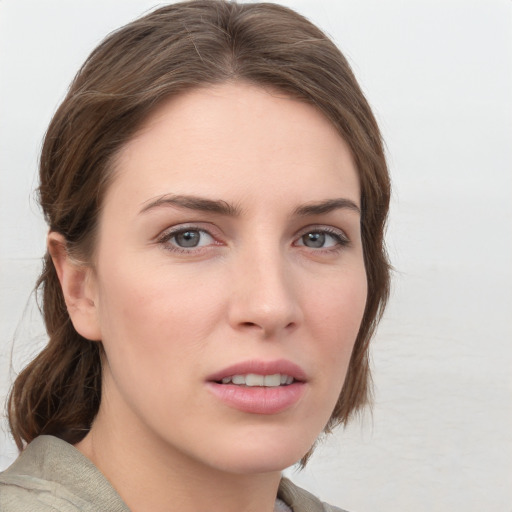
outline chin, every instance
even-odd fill
[[[309,450],[316,440],[316,436],[309,436],[305,438],[294,432],[289,432],[286,437],[276,435],[261,437],[254,436],[231,443],[214,458],[213,465],[226,472],[238,474],[250,474],[276,472],[280,472],[298,462]]]
[[[216,468],[228,473],[243,475],[270,473],[279,473],[298,462],[304,454],[297,456],[288,456],[285,454],[280,454],[276,456],[268,457],[261,454],[257,456],[248,456],[242,457],[240,454],[232,459],[226,458],[215,464]]]

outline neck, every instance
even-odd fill
[[[109,414],[109,421],[104,421],[101,409],[89,433],[76,447],[95,464],[113,486],[132,512],[162,512],[178,508],[183,512],[259,512],[272,512],[281,476],[279,472],[257,473],[235,473],[208,466],[169,446],[161,440],[149,437],[135,426],[120,428],[117,421],[112,422],[113,415]]]

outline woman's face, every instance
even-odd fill
[[[102,211],[90,287],[95,310],[94,322],[105,347],[104,388],[100,415],[120,439],[131,438],[153,448],[208,467],[237,472],[279,471],[302,457],[325,426],[340,393],[365,306],[367,287],[360,234],[360,191],[357,173],[348,147],[325,117],[311,106],[277,92],[242,84],[226,84],[185,93],[165,103],[120,153]]]

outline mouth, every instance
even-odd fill
[[[252,387],[275,387],[288,386],[298,382],[303,383],[307,381],[307,377],[305,371],[298,365],[290,361],[282,359],[273,361],[262,361],[254,360],[237,363],[227,367],[209,376],[207,381],[219,384]]]
[[[224,377],[216,383],[220,384],[231,384],[239,386],[254,387],[267,387],[271,388],[291,385],[296,381],[293,376],[278,373],[270,375],[264,375],[252,373],[247,374],[240,374]]]
[[[224,404],[245,413],[269,415],[281,413],[297,404],[305,393],[307,382],[306,373],[297,365],[285,359],[271,362],[253,361],[239,363],[224,369],[210,376],[207,380],[208,389]]]

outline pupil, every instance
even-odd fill
[[[316,232],[312,232],[314,233],[309,233],[303,237],[303,241],[305,246],[316,248],[320,248],[324,246],[325,242],[325,235],[324,233]]]
[[[176,235],[176,241],[179,246],[184,247],[196,247],[199,242],[199,233],[196,231],[186,231]]]

